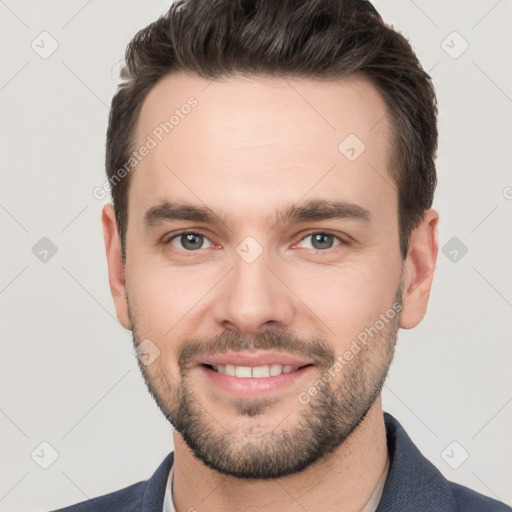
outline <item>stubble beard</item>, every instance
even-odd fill
[[[184,342],[179,354],[180,381],[175,380],[160,364],[153,369],[138,363],[149,391],[164,415],[179,433],[196,458],[210,468],[220,473],[246,479],[272,479],[298,473],[333,452],[357,429],[380,394],[393,358],[400,319],[399,311],[396,316],[341,369],[330,382],[324,384],[306,405],[301,403],[295,394],[290,396],[290,407],[285,409],[278,400],[270,398],[232,400],[230,405],[234,408],[236,417],[243,421],[243,429],[235,422],[214,418],[215,413],[193,393],[194,383],[190,377],[190,361],[197,355],[257,349],[303,355],[316,361],[318,372],[310,384],[317,382],[326,371],[332,370],[336,361],[335,353],[326,342],[319,339],[302,339],[283,331],[265,331],[249,338],[233,331],[224,332],[210,340],[191,339]],[[283,408],[282,417],[274,428],[260,428],[268,410],[277,407]],[[135,348],[142,341],[137,335],[135,319],[130,311]],[[293,426],[284,426],[286,417],[293,414],[298,418]],[[401,304],[401,286],[395,297],[395,304]]]

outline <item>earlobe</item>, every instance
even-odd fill
[[[437,230],[439,215],[435,210],[430,209],[425,212],[422,222],[411,234],[408,253],[405,265],[403,279],[403,307],[401,315],[400,328],[410,329],[418,325],[426,314],[438,253],[438,241]]]
[[[120,322],[126,329],[131,330],[131,323],[129,318],[127,298],[125,284],[125,267],[121,251],[121,246],[114,209],[113,205],[109,203],[104,206],[102,213],[102,222],[109,277],[109,283],[116,310],[117,317]]]

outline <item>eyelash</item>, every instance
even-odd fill
[[[345,246],[350,245],[348,241],[340,236],[333,233],[329,231],[312,231],[302,236],[294,245],[301,242],[309,237],[317,234],[321,234],[331,236],[339,243],[329,248],[321,250],[322,249],[310,249],[315,253],[326,253],[335,248],[339,246]],[[207,235],[199,231],[183,231],[175,234],[163,241],[164,245],[171,245],[172,241],[184,235],[198,235],[203,237],[208,240],[213,244],[209,239]],[[194,250],[190,250],[182,249],[182,252],[190,253],[192,254],[200,251],[202,249]]]

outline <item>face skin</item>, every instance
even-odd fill
[[[347,510],[364,507],[380,476],[387,457],[380,391],[392,357],[398,327],[413,328],[425,315],[437,252],[437,213],[430,209],[411,237],[408,258],[402,262],[399,245],[398,198],[388,167],[391,151],[391,127],[384,102],[370,82],[360,76],[335,82],[238,77],[209,82],[191,74],[177,73],[159,81],[144,102],[137,131],[137,148],[191,96],[197,99],[197,106],[138,164],[131,177],[125,267],[123,263],[112,205],[105,206],[103,219],[110,283],[120,323],[133,331],[135,345],[158,347],[159,355],[148,365],[139,363],[150,392],[175,428],[175,500],[178,508],[263,510],[262,500],[292,509],[298,496],[313,509],[343,502]],[[210,366],[227,362],[253,367],[279,362],[293,366],[291,374],[266,378],[249,389],[256,378],[229,377],[214,371]],[[366,145],[360,156],[351,162],[337,147],[351,133]],[[198,207],[210,213],[212,219],[171,219],[177,205]],[[376,332],[352,357],[345,357],[360,335],[373,326]],[[311,390],[327,371],[332,377],[316,392]],[[340,216],[312,215],[325,212],[336,202]],[[263,381],[282,384],[264,389]],[[275,486],[281,481],[288,491]],[[202,503],[196,496],[210,497]]]

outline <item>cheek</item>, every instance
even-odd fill
[[[381,257],[374,259],[378,262],[371,264],[360,261],[337,267],[330,266],[322,268],[318,268],[313,272],[308,273],[306,278],[295,279],[295,285],[291,286],[304,305],[303,310],[310,317],[310,321],[318,325],[328,338],[333,338],[338,346],[349,345],[352,339],[366,328],[375,324],[376,321],[392,307],[400,279],[400,265],[385,262]]]
[[[145,259],[141,258],[141,265],[131,265],[130,272],[127,276],[127,286],[137,326],[141,334],[151,335],[157,338],[162,338],[175,335],[177,331],[187,325],[187,320],[194,316],[201,307],[202,300],[215,283],[214,272],[206,272],[193,271],[189,268],[171,268],[159,265],[152,265],[149,258]]]

